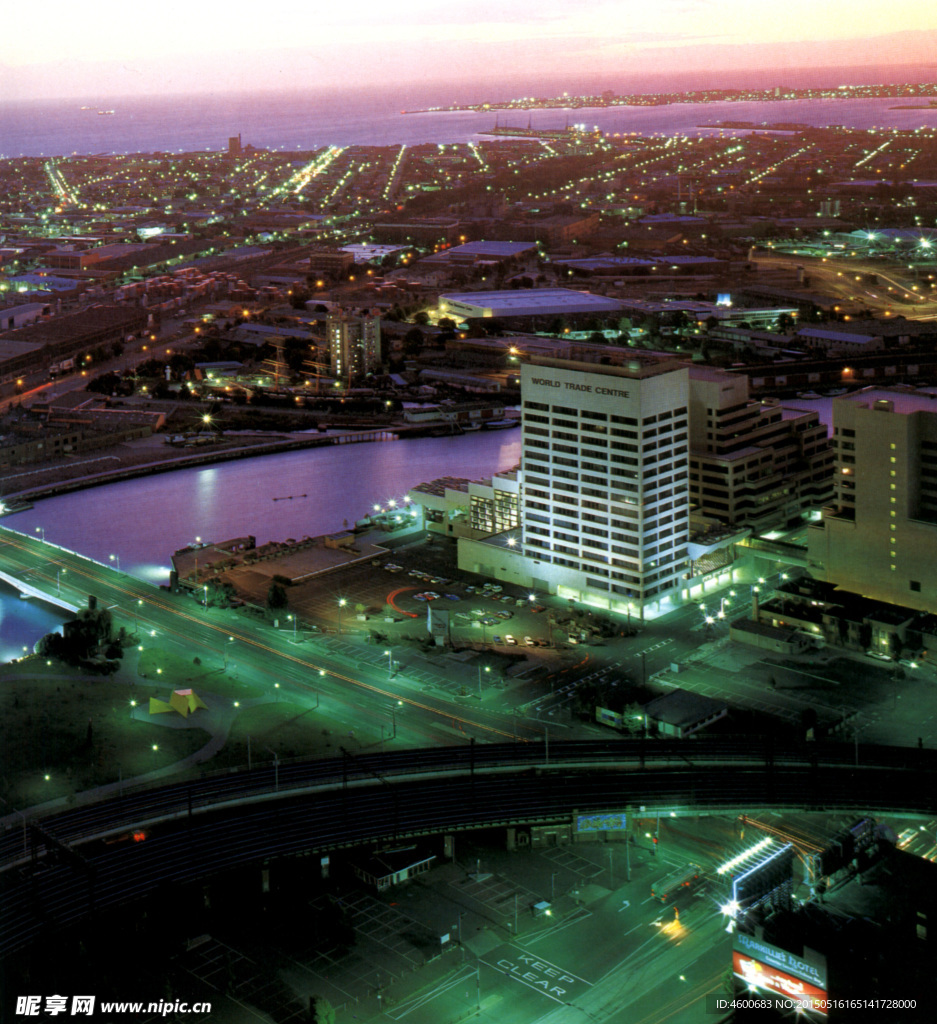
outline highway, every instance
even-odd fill
[[[115,623],[140,636],[144,645],[178,646],[178,652],[236,670],[239,680],[253,682],[271,695],[279,682],[281,696],[287,698],[291,688],[329,700],[333,716],[353,727],[367,720],[377,734],[384,724],[390,737],[392,722],[406,730],[408,740],[418,745],[446,745],[473,737],[493,741],[542,737],[543,725],[430,694],[401,672],[389,680],[386,660],[376,647],[367,657],[346,648],[340,638],[293,643],[293,633],[259,621],[255,623],[224,609],[204,608],[189,596],[172,594],[85,557],[10,530],[0,529],[0,571],[29,582],[82,607],[93,593],[101,606],[112,608]],[[400,709],[396,720],[389,709]]]
[[[937,810],[937,752],[874,747],[857,769],[851,745],[775,745],[735,739],[686,741],[615,740],[533,744],[489,744],[277,764],[131,792],[101,803],[63,811],[36,821],[9,822],[0,842],[0,957],[39,938],[44,927],[61,927],[81,919],[85,914],[140,898],[168,883],[183,883],[231,868],[291,854],[475,828],[570,820],[575,813],[645,806],[679,815],[761,807],[904,812],[932,817]]]
[[[910,320],[929,320],[937,317],[937,299],[932,281],[920,282],[913,272],[908,273],[896,262],[838,255],[829,259],[806,254],[790,254],[778,252],[758,252],[753,260],[761,269],[794,271],[801,266],[812,280],[810,291],[822,293],[840,301],[844,313],[854,313],[863,308],[881,316],[902,316]]]

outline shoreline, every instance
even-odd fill
[[[216,463],[310,448],[325,447],[333,445],[396,440],[396,434],[388,431],[370,431],[371,437],[355,434],[310,437],[306,439],[285,439],[248,446],[161,459],[70,479],[53,481],[6,495],[9,499],[32,502],[70,492],[135,478]]]

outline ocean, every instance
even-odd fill
[[[304,95],[288,94],[189,95],[166,98],[105,99],[98,102],[70,100],[0,103],[0,158],[64,156],[74,154],[223,150],[229,137],[241,133],[244,144],[282,150],[309,150],[325,146],[463,143],[484,138],[479,133],[494,126],[496,114],[467,111],[403,114],[395,100],[379,95]],[[610,133],[635,132],[644,135],[703,135],[717,130],[700,126],[722,121],[795,122],[816,126],[837,125],[858,129],[883,128],[937,128],[937,109],[893,109],[910,101],[883,97],[879,99],[812,99],[768,102],[723,102],[645,107],[592,108],[499,112],[499,122],[527,126],[528,116],[535,127],[561,128],[568,123],[582,123]],[[101,115],[98,110],[113,110],[113,114]]]

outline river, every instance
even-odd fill
[[[215,541],[251,534],[260,542],[329,534],[365,515],[375,504],[403,498],[410,487],[445,475],[479,479],[513,467],[520,461],[520,430],[505,430],[450,437],[331,446],[221,463],[203,468],[186,469],[105,485],[42,500],[32,509],[3,518],[2,525],[31,535],[42,529],[46,540],[99,560],[155,584],[168,582],[172,553],[196,539]],[[4,585],[0,589],[0,662],[9,660],[61,622],[61,612],[20,598]]]
[[[479,479],[513,467],[520,461],[520,430],[503,430],[448,437],[331,446],[245,459],[139,478],[43,499],[33,509],[3,518],[3,525],[28,534],[43,530],[45,539],[106,563],[120,562],[121,570],[157,584],[167,581],[172,553],[196,539],[215,541],[252,534],[261,542],[333,533],[366,514],[375,504],[400,499],[416,484],[445,476]]]

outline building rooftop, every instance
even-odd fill
[[[451,293],[440,296],[440,307],[444,308],[446,301],[479,307],[496,307],[508,316],[515,310],[520,312],[529,308],[542,307],[552,309],[561,307],[573,312],[584,309],[607,310],[619,310],[621,303],[603,296],[569,289],[553,288],[549,289],[525,289]]]
[[[726,702],[681,689],[677,689],[652,700],[643,707],[649,719],[677,727],[690,727],[726,710],[727,706]]]
[[[893,403],[893,412],[905,415],[917,412],[928,412],[937,413],[937,394],[920,391],[908,391],[904,389],[896,389],[871,387],[846,395],[837,397],[834,401],[834,411],[838,402],[846,402],[871,409],[875,402],[886,401]]]

